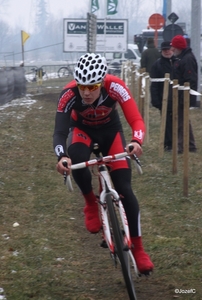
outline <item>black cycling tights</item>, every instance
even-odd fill
[[[130,229],[130,233],[132,237],[139,236],[140,234],[139,206],[137,199],[132,190],[131,185],[131,169],[119,169],[114,171],[110,172],[111,179],[116,190],[121,197],[122,201],[127,217]],[[73,178],[83,194],[89,194],[92,190],[92,177],[89,168],[85,168],[81,169],[72,171]],[[71,159],[73,164],[89,160],[91,152],[90,148],[83,144],[80,144],[76,146],[73,144],[68,148],[68,153]]]

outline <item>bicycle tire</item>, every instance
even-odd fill
[[[71,72],[67,67],[61,67],[60,69],[59,67],[58,74],[59,79],[60,78],[65,77],[70,77],[68,76],[72,73]]]
[[[126,286],[127,290],[130,300],[137,300],[134,284],[130,268],[130,261],[129,252],[124,250],[123,235],[121,230],[120,227],[118,219],[113,202],[111,197],[112,197],[110,193],[106,195],[106,201],[109,215],[110,219],[115,246],[119,260],[121,264],[122,272]]]

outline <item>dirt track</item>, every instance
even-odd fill
[[[51,88],[45,88],[41,94],[30,88],[27,91],[31,99],[38,100],[30,107],[10,107],[3,113],[5,117],[1,123],[1,174],[0,178],[1,198],[1,232],[10,238],[6,239],[1,236],[0,252],[1,264],[0,285],[4,290],[8,300],[27,300],[31,299],[42,300],[120,300],[127,299],[127,294],[120,269],[115,269],[107,249],[103,249],[99,246],[101,239],[100,234],[92,235],[87,232],[84,226],[83,201],[76,186],[74,193],[67,192],[63,184],[63,179],[55,170],[56,159],[52,147],[52,135],[57,99],[60,91],[53,82]],[[201,187],[198,183],[201,178],[201,153],[192,156],[190,194],[192,199],[184,199],[179,191],[181,180],[178,176],[174,177],[170,175],[170,156],[166,155],[163,160],[159,160],[154,151],[156,143],[154,134],[153,138],[143,157],[144,176],[140,177],[135,176],[135,189],[139,197],[142,210],[142,225],[144,234],[145,248],[150,255],[155,265],[154,273],[149,278],[141,277],[135,283],[138,300],[169,300],[176,299],[201,300],[202,291],[201,272],[201,225],[200,221],[201,209]],[[192,289],[196,289],[196,294],[175,293],[175,289]],[[153,120],[157,121],[157,113],[152,111]],[[16,221],[21,225],[16,228],[11,225]],[[151,124],[156,132],[156,124]],[[200,120],[196,114],[195,121]]]

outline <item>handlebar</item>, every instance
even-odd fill
[[[126,157],[131,158],[134,160],[136,169],[139,175],[143,174],[143,173],[140,161],[136,155],[135,154],[131,155],[130,155],[126,152],[122,152],[124,153],[120,153],[106,156],[100,157],[83,162],[71,165],[69,168],[72,170],[75,170],[91,166],[105,164],[110,161],[115,160]],[[65,171],[63,176],[64,178],[64,184],[67,184],[69,191],[73,191],[70,175],[67,175],[67,173]],[[63,161],[63,166],[67,167],[67,161]]]

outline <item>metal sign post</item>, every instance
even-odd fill
[[[87,13],[87,52],[92,53],[94,53],[96,50],[96,44],[97,26],[97,19],[96,15],[95,15],[91,13]]]

